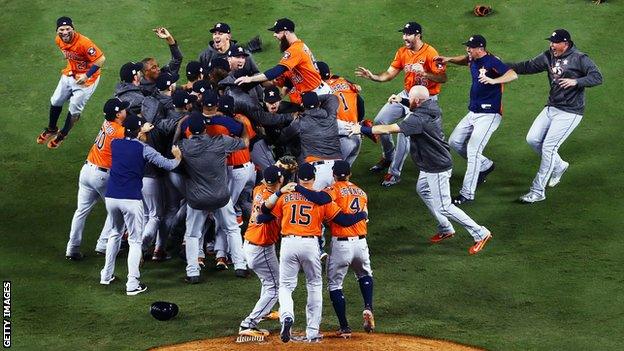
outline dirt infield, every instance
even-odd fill
[[[371,350],[396,351],[400,350],[427,351],[473,351],[481,349],[441,340],[429,339],[404,335],[373,333],[375,334],[354,333],[351,339],[344,339],[326,333],[324,338],[321,342],[312,344],[292,341],[286,344],[281,342],[278,334],[272,334],[262,343],[235,343],[235,336],[189,342],[180,344],[160,347],[150,350],[181,351],[217,350],[247,350],[251,351],[274,350],[286,350],[290,351],[309,350]]]

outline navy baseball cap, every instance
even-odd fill
[[[472,36],[467,41],[463,43],[464,45],[469,47],[470,48],[486,47],[486,40],[482,35],[476,34]]]
[[[173,93],[172,98],[173,103],[175,107],[181,108],[190,103],[193,103],[197,101],[198,97],[195,95],[193,95],[186,91],[182,89],[178,89]]]
[[[203,72],[203,68],[200,62],[196,61],[190,61],[186,66],[186,74],[187,76],[198,75]]]
[[[307,181],[315,179],[315,166],[309,163],[303,163],[303,164],[299,166],[298,175],[299,179],[305,181]]]
[[[212,89],[207,89],[207,90],[203,92],[202,99],[202,105],[205,107],[216,107],[219,101],[219,98],[216,92]]]
[[[230,68],[229,64],[227,60],[223,58],[215,58],[210,61],[208,65],[208,73],[217,68],[220,68],[228,72],[230,71]]]
[[[56,28],[58,29],[59,27],[67,25],[72,27],[73,28],[74,28],[72,19],[71,18],[66,16],[61,16],[63,17],[58,18],[56,22]]]
[[[228,95],[224,95],[219,98],[218,106],[218,110],[225,114],[229,115],[233,115],[234,111],[234,98]]]
[[[265,88],[263,93],[264,97],[264,101],[268,103],[274,103],[282,100],[280,93],[279,88],[275,86],[270,86]]]
[[[195,112],[192,112],[188,120],[189,129],[192,134],[197,135],[202,133],[205,129],[206,121],[204,117],[201,112],[197,111],[193,111]]]
[[[107,100],[103,108],[103,113],[108,117],[112,117],[116,116],[117,113],[123,110],[128,108],[130,104],[128,101],[123,101],[118,98],[114,98]]]
[[[317,61],[316,64],[322,79],[329,79],[331,75],[330,70],[330,69],[327,63],[321,61]]]
[[[209,30],[209,32],[213,33],[217,32],[226,33],[231,33],[231,31],[230,27],[227,23],[219,22],[215,24],[212,29]]]
[[[140,128],[143,124],[141,120],[137,115],[133,114],[130,114],[124,119],[123,126],[126,130],[127,131],[134,131]]]
[[[143,68],[143,64],[140,62],[134,63],[136,62],[129,62],[122,65],[122,66],[119,73],[121,81],[129,83],[133,81],[135,75],[140,72]]]
[[[227,53],[229,58],[230,57],[238,57],[242,56],[246,57],[250,55],[244,50],[244,48],[234,43],[232,43]]]
[[[167,89],[176,82],[178,81],[179,77],[180,76],[176,73],[164,72],[159,75],[156,81],[156,85],[158,89],[162,91]]]
[[[416,22],[407,22],[402,29],[398,30],[398,31],[403,33],[406,34],[422,34],[422,29],[421,25]]]
[[[319,107],[319,101],[318,96],[315,92],[311,91],[310,92],[306,92],[302,94],[302,103],[305,109],[310,109]]]
[[[338,177],[343,177],[347,176],[351,174],[351,168],[349,163],[345,161],[341,160],[337,160],[338,161],[335,161],[332,170],[333,168],[333,174]]]
[[[268,167],[263,171],[263,175],[264,181],[268,184],[274,184],[278,182],[279,182],[281,176],[283,176],[283,170],[275,165],[272,165]]]
[[[210,83],[207,81],[203,80],[199,80],[194,83],[193,84],[192,91],[198,94],[201,94],[210,89],[211,89]]]
[[[274,23],[273,27],[267,29],[270,31],[274,31],[272,32],[278,33],[282,31],[287,30],[291,32],[295,32],[295,23],[291,20],[287,18],[280,18]]]
[[[569,32],[567,30],[563,29],[557,29],[549,36],[551,37],[545,39],[550,41],[554,43],[567,42],[572,42],[571,36]]]

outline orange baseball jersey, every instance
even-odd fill
[[[293,87],[287,92],[290,102],[297,104],[301,104],[302,103],[301,92],[296,89],[296,87]],[[286,84],[286,80],[291,80],[292,75],[294,74],[290,71],[286,71],[286,72],[277,78],[275,80],[275,84],[280,87],[284,87]]]
[[[74,77],[79,74],[84,74],[91,68],[92,64],[102,56],[103,52],[88,38],[75,31],[72,41],[69,43],[64,43],[57,34],[55,40],[56,44],[60,49],[67,60],[67,65],[62,72],[65,75]],[[84,84],[88,86],[93,84],[100,74],[100,70],[97,70]]]
[[[312,91],[320,86],[322,82],[319,72],[315,64],[315,60],[313,55],[309,48],[300,40],[296,40],[285,52],[279,64],[289,68],[287,69],[293,73],[290,79],[297,91],[302,92]]]
[[[124,137],[124,127],[116,122],[105,120],[102,125],[100,131],[95,139],[94,144],[91,148],[87,157],[87,160],[99,167],[110,169],[112,165],[112,160],[111,143],[113,139],[122,138]]]
[[[333,201],[341,208],[342,212],[353,214],[362,211],[367,211],[367,202],[368,202],[366,193],[356,185],[348,181],[337,181],[332,185],[322,190],[329,194]],[[331,222],[329,224],[332,236],[339,237],[347,237],[358,236],[367,234],[367,225],[366,221],[362,220],[351,226],[347,227],[343,227],[335,223]]]
[[[257,245],[261,245],[264,246],[273,244],[278,241],[280,230],[279,221],[276,219],[267,223],[259,224],[256,221],[257,216],[261,213],[261,205],[274,193],[268,189],[266,184],[262,183],[254,188],[252,199],[253,199],[251,215],[247,229],[244,236],[245,240]]]
[[[413,64],[421,64],[426,72],[437,74],[445,72],[447,66],[443,63],[435,62],[434,57],[438,56],[438,52],[434,48],[424,42],[423,45],[417,52],[404,47],[397,50],[395,57],[391,64],[395,69],[403,70],[405,74],[404,87],[407,92],[415,85],[421,85],[428,88],[430,95],[437,95],[441,89],[441,83],[434,82],[420,76],[414,72]]]
[[[334,76],[326,81],[332,90],[332,92],[338,99],[340,105],[337,112],[337,119],[347,122],[357,123],[358,121],[357,101],[358,91],[354,84],[343,78],[338,76]]]
[[[244,164],[251,161],[250,151],[248,147],[243,149],[235,151],[227,157],[227,165],[234,166]],[[246,130],[248,134],[250,140],[256,136],[256,134],[250,121],[247,117],[241,114],[237,114],[243,118],[243,126]]]
[[[322,228],[323,221],[331,221],[340,211],[340,207],[333,201],[327,204],[320,206],[315,204],[309,200],[299,192],[293,192],[282,195],[278,200],[272,211],[273,215],[279,219],[281,224],[281,231],[283,235],[314,236],[320,236]]]

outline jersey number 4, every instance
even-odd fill
[[[290,223],[293,224],[303,225],[305,226],[309,225],[311,221],[311,217],[310,212],[313,206],[305,205],[291,204],[291,214]]]

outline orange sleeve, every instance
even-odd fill
[[[335,201],[337,197],[337,193],[338,189],[336,187],[332,186],[329,186],[322,190],[323,191],[329,195],[331,197],[332,201]]]
[[[401,49],[398,49],[392,62],[391,61],[391,66],[397,69],[401,70],[403,69],[405,64],[404,57],[402,54],[402,49],[404,48],[399,48]]]
[[[82,54],[89,62],[93,62],[99,59],[103,54],[103,52],[88,38],[84,36],[80,36],[79,46]]]
[[[277,201],[271,212],[278,220],[282,217],[283,217],[283,209],[282,209],[284,201],[283,202],[283,197],[279,197]]]
[[[329,203],[324,205],[323,204],[324,215],[323,217],[324,221],[330,221],[337,215],[341,212],[341,208],[333,201]]]
[[[283,56],[279,63],[281,65],[286,66],[290,71],[299,64],[303,58],[304,54],[299,45],[292,45],[289,49],[285,51]]]
[[[444,63],[434,61],[434,58],[439,55],[438,54],[437,50],[433,47],[429,46],[427,51],[425,63],[425,71],[431,72],[435,74],[445,73],[446,69],[446,64]]]

